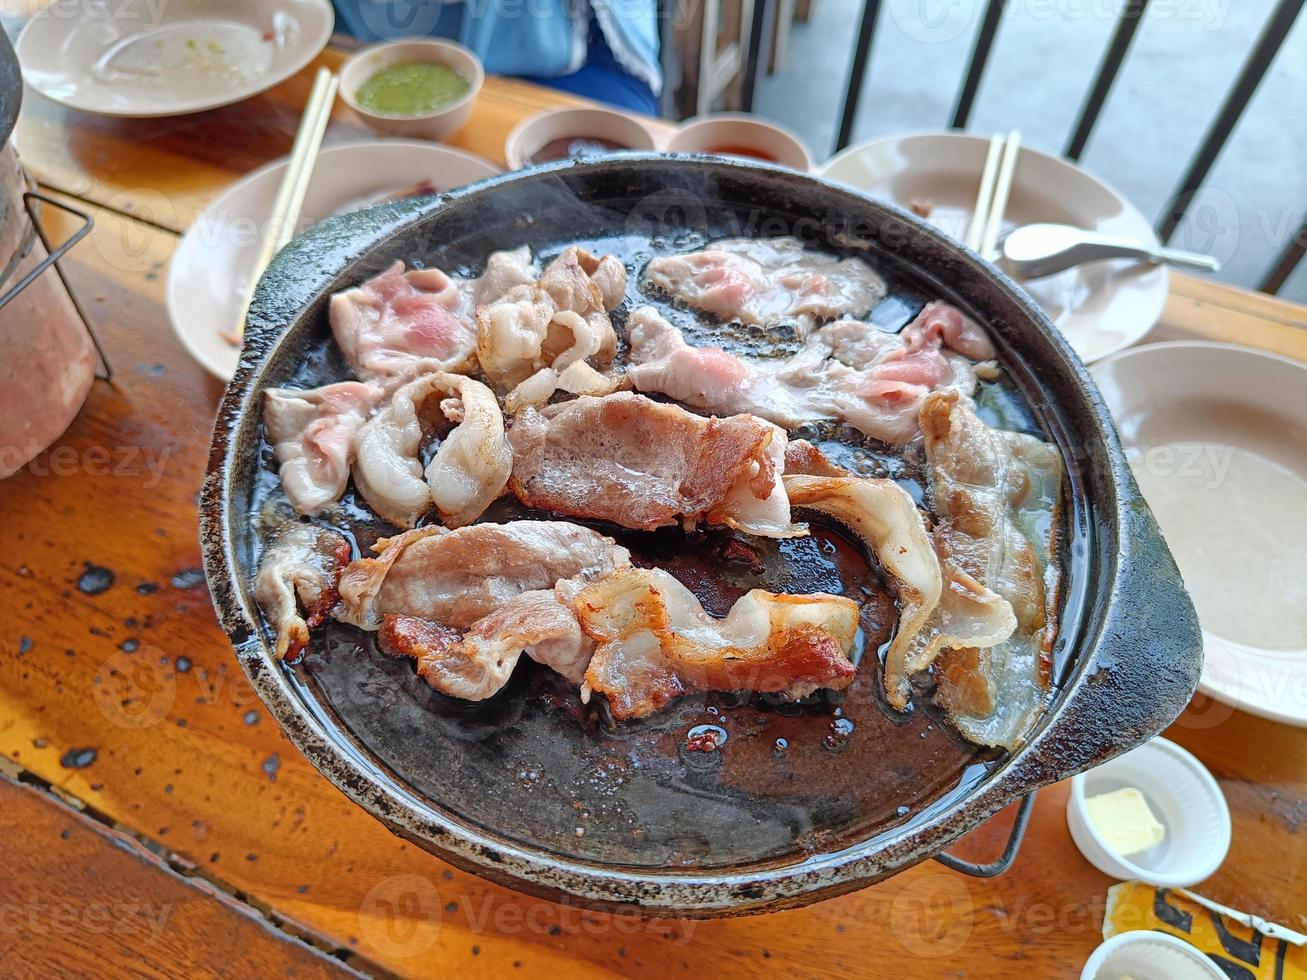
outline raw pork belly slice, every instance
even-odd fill
[[[282,526],[273,536],[260,559],[254,582],[254,598],[276,636],[274,651],[277,658],[296,657],[309,643],[311,629],[319,625],[337,602],[337,580],[350,556],[349,544],[339,532],[305,523],[293,522]]]
[[[543,405],[559,390],[580,395],[602,395],[614,391],[621,382],[620,377],[605,375],[590,364],[589,359],[596,356],[604,359],[603,349],[611,341],[615,344],[615,336],[606,314],[584,316],[569,310],[560,310],[553,314],[549,329],[550,336],[561,331],[570,336],[570,345],[556,355],[549,364],[540,368],[513,388],[505,398],[505,408],[512,413],[528,406]]]
[[[377,513],[400,527],[411,527],[434,503],[445,526],[459,527],[473,522],[503,490],[511,469],[512,455],[506,439],[503,417],[494,394],[484,384],[462,375],[434,372],[420,376],[396,390],[389,405],[364,425],[358,435],[354,478],[358,490]],[[418,455],[424,439],[424,404],[434,396],[440,398],[439,407],[444,418],[456,424],[444,437],[424,473]]]
[[[573,602],[583,630],[596,645],[585,676],[583,699],[593,691],[604,695],[616,720],[646,717],[685,693],[719,690],[746,690],[776,693],[793,700],[820,688],[842,689],[850,683],[856,670],[848,658],[858,626],[858,605],[850,599],[828,595],[779,595],[755,589],[739,599],[723,620],[708,616],[695,596],[673,576],[663,570],[630,568],[613,573],[581,591]]]
[[[505,402],[510,412],[526,405],[543,405],[558,389],[575,394],[604,394],[616,389],[620,379],[603,374],[590,362],[610,362],[616,349],[616,336],[607,313],[621,303],[626,285],[626,268],[613,257],[597,258],[579,247],[571,247],[547,266],[536,282],[515,284],[494,301],[479,305],[476,313],[478,358],[484,375],[500,390],[508,393]]]
[[[316,514],[339,499],[346,487],[355,453],[357,434],[383,397],[383,390],[377,385],[348,381],[308,390],[270,389],[265,394],[264,420],[279,468],[280,482],[296,512],[306,515]]]
[[[596,257],[580,246],[571,246],[543,270],[537,285],[551,297],[559,310],[566,310],[585,316],[610,312],[620,305],[625,295],[627,272],[622,262],[613,256]],[[605,347],[608,356],[615,352],[615,335],[611,343]]]
[[[688,346],[679,330],[650,307],[635,309],[627,324],[631,350],[627,376],[637,390],[662,393],[699,409],[721,413],[746,411],[787,427],[824,419],[845,420],[867,436],[891,443],[907,442],[918,434],[920,409],[929,392],[948,389],[970,394],[976,386],[976,358],[993,358],[993,347],[980,328],[948,304],[931,303],[897,336],[861,320],[838,320],[815,331],[797,354],[782,360],[745,359],[717,348]]]
[[[465,630],[523,592],[550,589],[562,579],[592,580],[630,564],[630,553],[607,536],[568,522],[523,520],[503,524],[483,523],[452,530],[436,526],[422,527],[375,543],[378,557],[354,560],[339,578],[341,603],[335,618],[369,630],[379,629],[386,614],[426,619],[455,630]]]
[[[470,365],[477,343],[465,284],[434,268],[407,270],[398,260],[385,271],[358,286],[333,295],[330,302],[330,321],[335,339],[355,374],[363,380],[376,380],[391,388],[412,374],[420,363],[430,370],[461,371]]]
[[[691,306],[725,319],[763,325],[794,317],[821,320],[836,317],[862,317],[875,307],[886,294],[885,281],[860,259],[837,257],[807,250],[797,238],[722,240],[699,252],[653,259],[645,269],[645,280]]]
[[[483,273],[474,283],[472,293],[476,305],[495,302],[516,286],[532,284],[535,280],[535,273],[532,267],[532,259],[529,247],[524,245],[516,249],[492,253],[488,258]]]
[[[992,628],[981,628],[987,643],[950,644],[936,658],[938,697],[956,728],[971,742],[1014,749],[1035,722],[1047,697],[1052,647],[1057,627],[1057,595],[1060,575],[1056,558],[1056,531],[1061,498],[1062,464],[1058,449],[1029,435],[991,429],[976,414],[969,401],[950,393],[929,395],[922,413],[933,505],[940,522],[934,537],[948,575],[994,592],[1009,606],[1002,627],[1012,627],[1000,640],[999,616],[991,614]]]
[[[920,313],[901,333],[909,353],[916,353],[937,343],[976,362],[992,360],[997,356],[993,343],[981,327],[955,307],[941,301],[935,301],[925,305]]]
[[[687,344],[681,332],[652,307],[644,306],[631,311],[626,327],[629,346],[627,377],[636,390],[660,393],[689,406],[723,415],[740,413],[753,414],[783,426],[793,427],[818,416],[805,400],[805,391],[781,383],[775,369],[787,362],[750,361],[715,347],[695,347]]]
[[[530,284],[515,286],[494,302],[479,306],[476,313],[477,329],[477,353],[481,370],[492,385],[501,390],[508,390],[525,380],[541,366],[542,352],[556,308],[550,295]]]
[[[514,455],[510,489],[525,505],[561,514],[608,521],[643,531],[679,523],[693,527],[700,519],[768,537],[790,537],[806,532],[791,522],[782,479],[786,436],[779,428],[755,417],[706,418],[626,391],[601,397],[582,397],[538,411],[530,407],[518,415],[508,435]]]

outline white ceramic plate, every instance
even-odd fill
[[[329,0],[184,0],[150,3],[115,0],[59,0],[29,20],[18,40],[17,51],[26,82],[47,97],[76,109],[115,116],[148,117],[187,114],[230,104],[268,89],[300,71],[325,47],[333,28],[334,12]]]
[[[914,203],[930,205],[927,220],[960,241],[971,216],[989,143],[988,138],[957,133],[929,133],[882,138],[848,148],[823,165],[822,175],[868,193],[872,196],[911,210]],[[1143,337],[1159,318],[1166,299],[1169,279],[1166,268],[1119,260],[1090,264],[1023,285],[1086,362],[1092,362],[1126,347]],[[1019,157],[1002,231],[1034,222],[1063,223],[1156,244],[1152,227],[1134,207],[1101,181],[1066,161],[1023,147]]]
[[[170,264],[166,293],[167,308],[176,334],[191,355],[212,373],[227,381],[235,371],[240,351],[223,337],[231,332],[249,289],[264,225],[268,218],[287,163],[283,157],[249,174],[225,190],[192,224],[179,243]],[[321,153],[305,200],[300,230],[337,213],[360,209],[429,181],[436,191],[450,190],[501,172],[484,158],[427,141],[391,139],[346,143],[326,147]]]
[[[1203,626],[1205,661],[1200,689],[1212,698],[1254,714],[1295,725],[1307,727],[1307,364],[1234,345],[1193,342],[1142,345],[1095,366],[1093,373],[1118,426],[1126,454],[1182,572]]]

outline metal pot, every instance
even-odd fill
[[[0,32],[0,480],[13,474],[59,438],[82,407],[96,374],[97,356],[94,340],[56,268],[48,272],[58,258],[90,230],[90,218],[74,211],[84,221],[81,229],[52,253],[38,223],[40,202],[63,207],[31,188],[10,138],[21,105],[22,85],[17,59],[9,40]]]
[[[1203,658],[1197,620],[1171,557],[1131,476],[1108,415],[1081,362],[1025,294],[988,264],[911,215],[814,178],[751,162],[625,154],[595,162],[563,163],[503,176],[431,199],[397,203],[326,221],[282,251],[261,282],[251,310],[241,365],[220,406],[200,513],[206,569],[219,618],[255,688],[298,748],[347,795],[400,835],[462,867],[534,895],[656,914],[720,916],[795,906],[862,887],[942,852],[951,842],[1033,790],[1105,761],[1156,734],[1179,714],[1195,690]],[[741,811],[739,788],[705,781],[683,788],[673,764],[662,782],[644,773],[619,789],[579,779],[568,789],[601,827],[573,845],[555,833],[555,807],[533,802],[530,788],[497,781],[508,739],[456,715],[424,713],[419,693],[397,675],[367,674],[382,660],[326,643],[298,668],[274,660],[249,585],[260,545],[255,512],[266,506],[269,471],[261,424],[263,389],[277,384],[323,382],[343,370],[328,346],[327,298],[403,257],[459,269],[502,247],[582,241],[634,262],[690,233],[707,240],[728,235],[798,234],[818,247],[868,253],[874,264],[928,296],[943,296],[975,314],[992,331],[1006,371],[1064,454],[1068,475],[1069,564],[1052,703],[1038,727],[1015,754],[994,758],[904,821],[825,839],[793,824],[795,793],[826,794],[821,785],[753,791],[762,808]],[[596,751],[592,736],[517,701],[503,725],[524,736],[512,744],[555,776]],[[781,846],[740,857],[734,838],[755,834],[757,824],[826,843],[801,852]],[[639,845],[614,829],[624,818],[644,832]],[[666,845],[667,861],[650,860],[649,835]],[[683,860],[694,832],[701,849],[699,859]],[[835,820],[840,800],[819,811]],[[870,778],[854,766],[842,779]]]

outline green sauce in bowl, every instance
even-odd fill
[[[471,84],[462,74],[447,65],[430,62],[413,62],[388,66],[374,73],[359,87],[354,97],[358,104],[374,112],[397,116],[414,116],[438,110],[459,100],[470,90]]]

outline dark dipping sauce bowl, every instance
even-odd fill
[[[655,135],[641,120],[631,115],[600,107],[580,107],[547,111],[524,120],[511,131],[505,142],[505,158],[511,170],[566,159],[595,158],[622,151],[649,151],[655,149]]]
[[[812,177],[748,161],[628,154],[593,162],[565,162],[498,177],[436,197],[395,202],[323,222],[283,250],[258,285],[239,368],[220,407],[202,500],[202,545],[216,609],[247,675],[293,742],[329,779],[395,832],[464,869],[537,896],[653,915],[720,916],[795,906],[862,887],[944,851],[951,842],[1025,794],[1133,748],[1175,720],[1195,690],[1203,656],[1196,618],[1175,566],[1131,477],[1109,418],[1081,363],[1032,302],[994,268],[911,215]],[[899,330],[929,298],[953,301],[986,327],[1000,351],[1001,378],[976,392],[981,413],[991,425],[1033,433],[1059,446],[1066,464],[1061,535],[1064,583],[1049,705],[1034,730],[1015,753],[979,749],[959,739],[920,690],[907,713],[894,713],[882,702],[880,661],[897,619],[896,603],[862,549],[835,527],[813,522],[811,537],[774,542],[719,530],[640,533],[593,524],[632,550],[634,563],[669,569],[718,616],[749,588],[846,594],[861,603],[858,677],[844,693],[819,692],[795,705],[744,691],[685,697],[648,719],[618,725],[549,671],[523,661],[505,690],[480,704],[446,699],[417,678],[410,662],[381,656],[372,635],[333,621],[315,632],[312,649],[298,664],[276,662],[250,587],[263,539],[289,512],[262,425],[262,391],[269,386],[322,384],[349,376],[326,321],[327,299],[401,259],[471,276],[492,251],[528,244],[542,261],[575,244],[623,258],[631,274],[626,300],[613,316],[619,335],[633,306],[650,302],[685,329],[688,340],[764,357],[788,353],[798,343],[787,325],[766,330],[716,323],[641,290],[639,273],[653,256],[691,250],[720,238],[795,235],[815,250],[862,255],[887,279],[891,293],[870,316],[884,330]],[[859,474],[894,478],[922,501],[924,456],[918,444],[887,448],[833,423],[797,431]],[[392,529],[372,517],[350,490],[329,521],[349,535],[358,555]],[[548,517],[500,500],[483,520]]]

